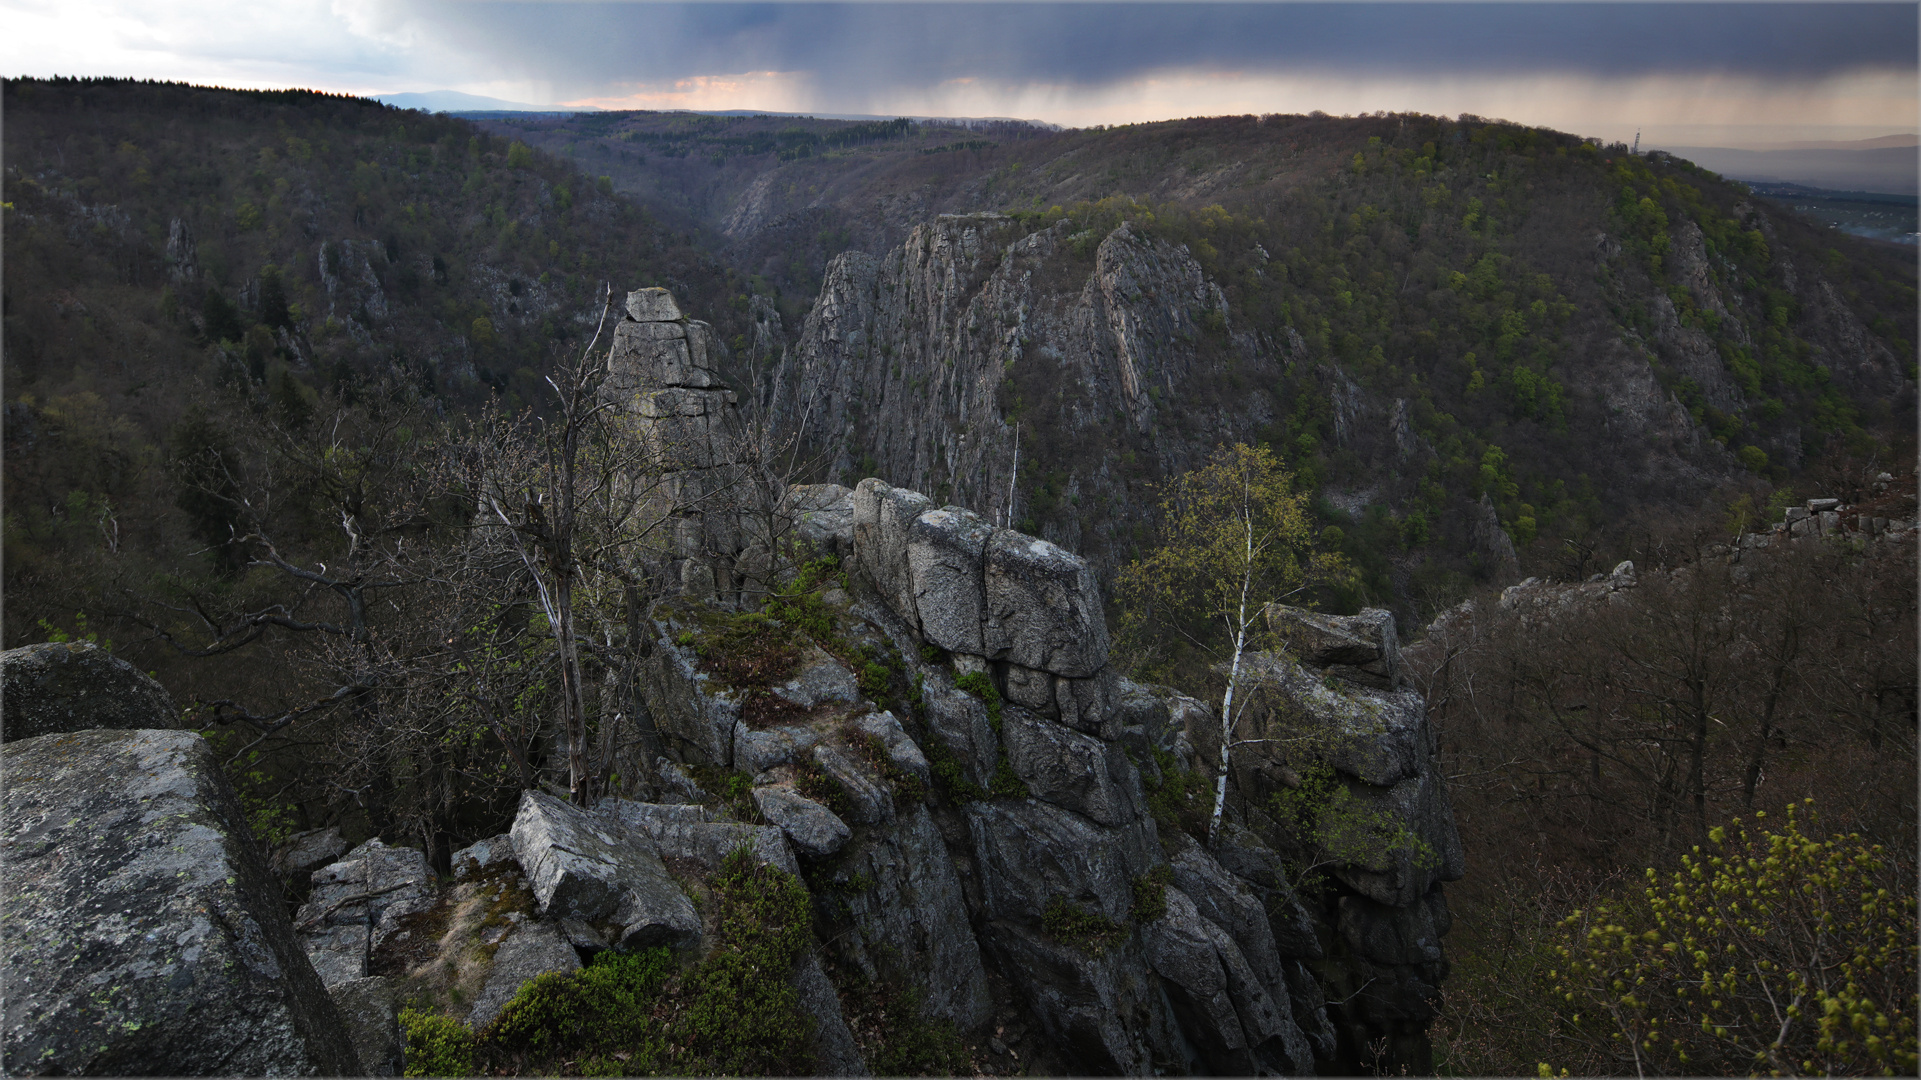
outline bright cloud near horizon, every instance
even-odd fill
[[[1217,114],[1404,111],[1498,117],[1613,140],[1643,132],[1646,144],[1743,146],[1914,133],[1921,122],[1917,5],[1832,3],[836,3],[517,2],[488,0],[0,0],[6,31],[0,66],[6,75],[129,76],[251,88],[295,86],[368,95],[451,90],[542,106],[1018,117],[1077,127]]]

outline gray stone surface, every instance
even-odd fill
[[[925,783],[931,780],[930,764],[922,750],[907,733],[896,716],[890,711],[881,711],[864,715],[855,721],[855,730],[880,741],[890,761],[894,766],[912,774]]]
[[[852,805],[848,816],[852,825],[877,825],[893,820],[895,815],[892,792],[883,779],[869,766],[842,748],[823,743],[813,749],[811,756],[815,764],[829,777],[839,784]]]
[[[740,723],[740,705],[733,695],[714,686],[709,677],[697,669],[694,650],[674,643],[683,626],[672,622],[656,622],[660,634],[648,659],[645,677],[640,680],[643,697],[668,755],[678,762],[729,767],[733,762],[735,732]]]
[[[732,852],[746,844],[758,862],[798,875],[800,870],[791,846],[778,827],[711,821],[705,808],[694,805],[661,805],[609,799],[596,808],[600,813],[613,816],[622,828],[643,833],[653,842],[662,858],[691,859],[710,871],[717,870]]]
[[[749,775],[758,775],[777,766],[806,760],[808,753],[827,736],[827,731],[808,725],[787,725],[757,730],[742,723],[734,729],[732,760],[736,770]]]
[[[781,829],[801,855],[823,857],[837,852],[851,836],[851,828],[826,807],[786,787],[769,786],[754,788],[753,797],[761,814]]]
[[[392,847],[375,838],[362,843],[340,860],[312,873],[312,890],[294,917],[294,926],[314,967],[328,985],[368,976],[367,964],[372,952],[397,930],[403,917],[429,909],[436,899],[436,881],[423,853],[414,848]]]
[[[975,849],[975,867],[982,884],[987,912],[991,917],[1038,923],[1048,903],[1057,895],[1118,922],[1128,919],[1132,904],[1131,880],[1156,862],[1139,832],[1101,827],[1080,814],[1032,799],[969,803],[966,809]]]
[[[789,680],[772,688],[774,695],[810,711],[824,704],[857,702],[861,698],[855,674],[841,662],[817,647],[812,647],[801,659],[797,673]]]
[[[610,921],[621,928],[620,947],[641,948],[662,945],[683,946],[699,937],[700,920],[692,904],[669,875],[646,835],[621,830],[607,817],[577,808],[547,794],[524,790],[511,834],[518,862],[523,868],[543,918],[578,918],[591,922]]]
[[[1002,735],[1012,770],[1027,784],[1034,798],[1085,816],[1103,826],[1117,826],[1129,821],[1133,808],[1109,775],[1106,743],[1041,718],[1015,705],[1004,705]]]
[[[1026,708],[1039,715],[1052,717],[1058,715],[1054,687],[1055,677],[1047,672],[1026,668],[1016,664],[1006,665],[1004,683],[1006,700]]]
[[[1268,924],[1277,949],[1283,957],[1319,959],[1323,954],[1312,920],[1288,881],[1281,856],[1249,830],[1235,822],[1225,822],[1211,854],[1219,864],[1255,894],[1268,916]]]
[[[1017,988],[1023,1012],[1038,1022],[1051,1049],[1061,1060],[1073,1062],[1077,1071],[1089,1075],[1152,1075],[1171,1062],[1186,1062],[1188,1047],[1137,947],[1126,943],[1094,956],[1050,939],[1032,926],[1009,920],[991,919],[982,929],[982,941]]]
[[[852,494],[854,548],[858,569],[892,612],[916,631],[919,627],[918,609],[908,551],[913,526],[921,514],[932,508],[931,500],[917,492],[894,488],[875,478],[863,479]]]
[[[1184,833],[1174,833],[1168,841],[1175,849],[1168,859],[1174,875],[1174,884],[1205,918],[1229,934],[1263,985],[1284,996],[1281,954],[1273,934],[1268,915],[1259,897],[1240,879],[1225,869],[1204,847]]]
[[[1321,673],[1300,663],[1284,653],[1253,652],[1243,658],[1245,675],[1293,706],[1280,714],[1308,718],[1311,728],[1262,730],[1263,737],[1309,736],[1315,744],[1307,752],[1331,765],[1339,772],[1376,786],[1387,787],[1424,772],[1433,751],[1423,700],[1415,691],[1388,692],[1337,682],[1331,687]],[[1217,732],[1193,733],[1204,755],[1219,745]]]
[[[1263,610],[1270,630],[1283,639],[1288,650],[1301,662],[1362,685],[1388,690],[1398,690],[1403,683],[1397,632],[1391,612],[1373,607],[1352,616],[1333,616],[1273,602]]]
[[[391,982],[385,977],[369,977],[336,984],[329,987],[329,994],[351,1036],[363,1075],[388,1077],[404,1075],[404,1044]]]
[[[873,831],[842,855],[833,876],[841,887],[856,879],[871,882],[865,889],[850,891],[844,898],[856,931],[845,938],[847,953],[867,978],[879,983],[895,978],[922,992],[925,1014],[953,1021],[963,1032],[988,1019],[992,1004],[977,942],[973,935],[958,873],[926,806],[916,805],[890,825]]]
[[[577,953],[554,924],[544,921],[530,921],[520,924],[500,945],[482,990],[476,997],[466,1022],[470,1029],[479,1031],[495,1019],[523,984],[543,974],[572,972],[582,967]]]
[[[868,1077],[872,1075],[860,1055],[859,1048],[846,1024],[838,996],[832,983],[827,977],[816,955],[809,953],[796,964],[793,975],[793,984],[801,1009],[814,1019],[814,1039],[816,1074],[820,1076]]]
[[[1442,891],[1436,887],[1412,907],[1388,907],[1363,896],[1343,896],[1340,900],[1337,926],[1341,936],[1355,952],[1377,963],[1393,965],[1438,964],[1443,958],[1441,941],[1452,924]]]
[[[347,845],[337,827],[330,826],[323,829],[310,830],[295,834],[274,850],[271,861],[276,873],[287,874],[313,871],[338,859],[347,852]]]
[[[1296,1075],[1313,1072],[1313,1057],[1306,1038],[1294,1024],[1284,996],[1278,1000],[1261,981],[1231,936],[1201,913],[1193,901],[1177,888],[1167,889],[1167,914],[1142,929],[1144,949],[1156,972],[1162,975],[1182,1026],[1213,1072],[1228,1075],[1253,1075],[1271,1072]]]
[[[503,833],[483,840],[453,853],[450,862],[455,882],[464,881],[499,868],[509,863],[518,871],[518,865],[512,843],[511,833]]]
[[[56,643],[48,642],[0,652],[0,738],[5,741],[100,728],[129,729],[176,729],[182,726],[172,698],[157,681],[106,650],[85,642]]]
[[[19,739],[0,749],[8,789],[0,811],[0,859],[4,859],[6,888],[0,899],[0,970],[7,988],[0,1048],[10,1073],[121,1075],[356,1075],[359,1066],[347,1028],[294,937],[279,891],[208,745],[191,731],[106,729]]]
[[[1005,529],[994,532],[986,547],[984,572],[987,612],[983,636],[986,656],[1072,678],[1092,675],[1107,662],[1109,645],[1101,600],[1092,569],[1082,558],[1043,540]]]
[[[1366,785],[1350,786],[1361,804],[1384,821],[1405,829],[1421,842],[1419,847],[1379,845],[1363,860],[1331,866],[1331,873],[1355,890],[1385,905],[1409,908],[1437,882],[1458,880],[1465,872],[1464,857],[1447,796],[1438,776],[1429,771],[1385,789]]]
[[[967,780],[984,788],[991,778],[998,760],[999,744],[993,730],[985,704],[977,697],[963,691],[939,688],[931,684],[923,690],[927,722],[935,737],[960,760]]]
[[[970,511],[951,506],[921,513],[910,526],[906,553],[921,631],[925,638],[948,651],[984,655],[982,628],[986,613],[983,557],[986,545],[994,530],[990,523]]]
[[[629,318],[640,323],[674,321],[684,318],[670,290],[661,287],[650,287],[628,292],[625,302],[625,309]]]
[[[781,505],[783,512],[793,515],[795,536],[821,554],[833,555],[846,561],[853,553],[853,491],[839,484],[815,484],[811,485],[795,485],[788,488]]]
[[[1084,678],[1059,678],[1054,680],[1055,706],[1054,711],[1062,723],[1088,734],[1098,735],[1105,739],[1117,739],[1120,735],[1121,722],[1116,716],[1115,701],[1119,681],[1110,668],[1103,667],[1092,676]]]

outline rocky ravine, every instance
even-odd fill
[[[371,839],[349,851],[334,831],[302,835],[276,853],[275,870],[312,884],[290,926],[222,784],[195,779],[213,810],[185,809],[193,843],[228,854],[253,920],[222,918],[244,961],[239,975],[182,980],[183,960],[138,960],[116,915],[84,916],[68,929],[107,965],[88,983],[9,997],[8,1055],[51,1045],[64,1070],[89,1060],[64,1034],[58,1010],[132,961],[160,996],[152,1009],[101,1012],[101,1024],[147,1024],[237,997],[245,972],[266,979],[234,1044],[276,1047],[257,1071],[345,1071],[349,1054],[371,1073],[401,1071],[393,1004],[410,999],[481,1029],[529,977],[573,969],[599,951],[664,946],[698,956],[713,932],[705,882],[734,850],[802,878],[811,893],[820,943],[789,975],[814,1028],[816,1068],[827,1074],[864,1075],[872,1065],[847,1016],[876,991],[910,1001],[970,1037],[979,1067],[998,1072],[1283,1074],[1431,1068],[1425,1030],[1445,968],[1443,882],[1462,875],[1461,855],[1421,698],[1403,687],[1392,619],[1378,610],[1343,619],[1272,607],[1268,619],[1296,643],[1292,654],[1255,655],[1264,705],[1241,735],[1311,734],[1285,761],[1262,743],[1238,751],[1227,823],[1209,845],[1202,799],[1220,727],[1204,702],[1123,679],[1109,664],[1107,631],[1092,567],[1064,548],[870,478],[853,489],[827,485],[790,489],[785,505],[817,560],[793,577],[773,617],[714,600],[716,577],[688,569],[738,529],[700,520],[703,543],[676,550],[684,594],[655,606],[645,688],[654,758],[622,764],[623,789],[591,809],[528,790],[510,830],[459,853],[453,882],[436,881],[420,852]],[[709,461],[726,448],[733,405],[696,353],[651,347],[620,351],[612,386],[646,437],[670,440],[680,461]],[[53,886],[9,895],[11,926],[55,917],[17,905],[59,895],[70,913],[99,876],[61,869],[60,851],[128,852],[170,840],[151,820],[105,836],[45,832],[65,811],[15,817],[18,785],[5,824],[11,859],[42,857]],[[88,776],[115,768],[120,742],[161,739],[169,753],[208,756],[191,732],[101,732],[20,740],[6,749],[15,784],[45,784],[37,754],[56,752]],[[1320,768],[1377,839],[1332,849],[1270,798]],[[671,297],[632,296],[625,336],[677,342]],[[229,907],[211,860],[180,886]],[[708,396],[698,414],[656,408],[696,382]],[[162,1071],[202,1072],[225,1067],[183,1055]],[[73,802],[81,788],[61,781],[33,797]],[[33,965],[38,954],[9,938],[6,964]],[[727,662],[744,648],[761,658],[749,671]],[[158,1029],[128,1047],[160,1045]],[[303,1000],[287,1017],[272,1003]]]
[[[1324,492],[1346,510],[1407,499],[1437,453],[1412,424],[1410,403],[1366,390],[1332,356],[1316,355],[1292,329],[1273,334],[1249,332],[1188,249],[1120,226],[1106,236],[1070,233],[1068,222],[1030,233],[1001,213],[938,216],[912,229],[904,243],[879,257],[853,250],[830,261],[819,296],[778,367],[775,421],[820,451],[826,479],[847,484],[872,473],[972,508],[1000,525],[1031,521],[1042,536],[1087,555],[1107,581],[1152,505],[1150,483],[1195,467],[1217,444],[1264,440],[1289,406],[1266,391],[1290,364],[1313,372],[1331,415],[1333,449],[1352,455],[1368,478],[1365,490]],[[1712,406],[1735,412],[1746,399],[1707,334],[1676,316],[1673,301],[1665,293],[1647,298],[1654,319],[1646,331],[1575,342],[1559,369],[1594,440],[1580,458],[1600,483],[1640,502],[1686,502],[1743,472],[1737,461],[1655,376],[1660,363],[1693,380]],[[1913,392],[1900,363],[1823,281],[1805,288],[1815,354],[1848,392],[1869,401]],[[1687,222],[1677,233],[1675,257],[1696,303],[1739,328],[1758,317],[1712,277],[1699,227]],[[1489,503],[1455,497],[1443,527],[1498,571],[1516,570],[1514,549]],[[1770,457],[1795,468],[1801,460],[1800,428],[1789,427],[1765,445]],[[777,314],[757,307],[761,356],[782,336]],[[1742,219],[1772,236],[1767,217],[1743,204]],[[1596,259],[1618,256],[1619,242],[1602,234]]]

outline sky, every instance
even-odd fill
[[[495,2],[491,0],[0,0],[0,74],[118,76],[254,88],[290,86],[364,94],[454,90],[543,106],[1016,117],[1079,127],[1215,114],[1403,111],[1490,116],[1624,142],[1641,130],[1644,145],[1752,146],[1913,133],[1921,121],[1917,4],[1661,3],[819,3]]]

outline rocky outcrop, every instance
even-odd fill
[[[615,325],[602,396],[622,412],[640,451],[629,481],[641,487],[630,495],[671,518],[669,558],[683,588],[699,596],[735,589],[733,562],[741,547],[738,515],[719,509],[717,503],[738,481],[734,469],[741,456],[742,435],[736,416],[737,397],[718,374],[720,346],[709,324],[685,318],[673,296],[664,288],[645,288],[627,294],[623,318]]]
[[[100,729],[10,741],[2,753],[9,789],[0,816],[0,856],[6,864],[7,888],[1,903],[0,964],[8,988],[2,1046],[9,1073],[123,1075],[360,1075],[363,1068],[339,1011],[295,939],[277,886],[207,743],[189,731]]]
[[[182,726],[172,698],[156,680],[99,646],[83,642],[48,642],[0,652],[0,709],[0,738],[9,741],[55,733],[104,728],[127,729],[170,729]]]
[[[1353,1068],[1383,1043],[1388,1061],[1426,1069],[1424,1029],[1444,966],[1430,946],[1444,930],[1440,882],[1461,876],[1460,852],[1420,698],[1404,688],[1393,618],[1381,610],[1339,619],[1276,606],[1268,616],[1306,659],[1258,653],[1251,666],[1294,723],[1311,726],[1318,757],[1239,752],[1230,820],[1214,846],[1182,834],[1178,820],[1150,812],[1150,792],[1210,755],[1219,726],[1205,705],[1166,689],[1134,685],[1112,671],[1098,591],[1086,560],[966,510],[869,478],[851,489],[819,484],[790,493],[814,550],[841,558],[845,579],[816,589],[807,631],[795,638],[793,668],[761,686],[724,682],[711,664],[716,638],[738,616],[682,598],[656,606],[649,704],[667,755],[651,782],[661,794],[685,789],[685,767],[730,770],[749,778],[748,803],[791,844],[831,933],[831,970],[860,972],[861,986],[904,986],[933,1015],[969,1031],[1004,1001],[1036,1019],[1045,1041],[1037,1066],[1058,1071],[1290,1073]],[[1320,763],[1328,766],[1382,841],[1321,851],[1261,809],[1290,774]],[[1298,866],[1329,864],[1317,892],[1297,892]]]

